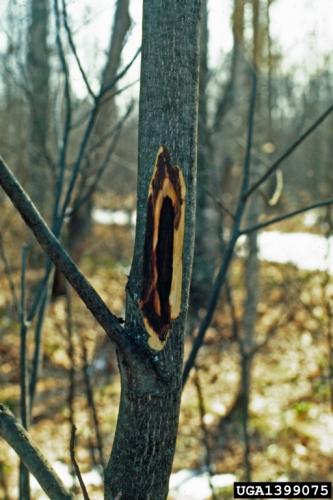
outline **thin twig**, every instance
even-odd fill
[[[47,287],[45,289],[38,312],[35,328],[34,339],[35,342],[34,347],[34,351],[32,359],[31,368],[30,382],[29,386],[30,408],[30,415],[32,415],[32,411],[35,398],[36,390],[37,385],[41,369],[42,359],[42,333],[47,306],[49,302],[50,291],[50,280]]]
[[[103,470],[105,469],[104,450],[97,411],[95,403],[94,393],[93,386],[91,381],[90,372],[87,349],[83,338],[81,344],[82,353],[84,382],[85,382],[86,394],[88,406],[91,413],[92,418],[96,437],[96,443],[98,451],[100,465],[102,465]]]
[[[330,290],[330,283],[329,260],[331,247],[331,239],[333,228],[333,214],[331,209],[327,208],[325,220],[327,225],[327,230],[325,231],[326,241],[326,260],[327,268],[323,276],[321,287],[322,302],[326,311],[325,334],[327,341],[328,361],[327,366],[329,390],[330,409],[333,414],[333,305]]]
[[[75,361],[74,334],[73,324],[72,307],[72,302],[70,290],[66,289],[66,323],[67,329],[68,347],[67,352],[70,366],[69,371],[68,401],[69,413],[69,421],[71,433],[75,425],[75,412],[74,408],[75,392]],[[70,443],[70,451],[71,449],[71,441]]]
[[[119,347],[124,346],[124,331],[117,318],[108,308],[100,296],[87,280],[65,250],[59,241],[51,231],[13,174],[0,157],[0,183],[25,222],[29,227],[44,250],[53,263],[58,266],[82,300],[113,341],[115,341]]]
[[[88,92],[95,101],[96,96],[92,89],[90,85],[86,74],[84,70],[77,52],[69,24],[66,4],[65,0],[62,0],[63,13],[64,25],[67,35],[70,47],[72,51],[80,72],[83,80],[86,86]]]
[[[260,230],[269,226],[288,219],[305,212],[310,210],[324,207],[328,206],[333,205],[333,197],[332,199],[324,200],[296,210],[286,214],[284,214],[275,218],[270,219],[264,222],[256,224],[247,228],[240,230],[240,234],[244,235],[256,231]]]
[[[75,425],[73,425],[71,430],[70,451],[71,460],[77,477],[81,488],[84,499],[85,500],[90,500],[88,493],[81,474],[80,469],[75,457],[75,447],[76,429]]]
[[[129,62],[115,77],[115,78],[104,87],[101,90],[99,97],[100,98],[104,97],[106,93],[113,89],[118,81],[123,78],[134,63],[141,52],[141,45],[137,50],[132,58]]]
[[[119,89],[114,90],[113,92],[108,94],[107,96],[103,97],[100,103],[100,106],[102,106],[107,102],[112,99],[116,96],[122,93],[138,83],[139,83],[140,79],[137,79],[122,87]],[[89,116],[90,112],[85,111],[82,115],[78,117],[71,127],[73,129],[77,128],[83,125]],[[13,146],[13,150],[15,151],[15,149]]]
[[[55,194],[55,200],[53,214],[52,228],[55,232],[59,223],[58,219],[60,214],[59,215],[60,202],[63,191],[65,175],[65,171],[67,166],[67,155],[71,130],[72,114],[71,92],[70,88],[68,67],[63,48],[60,31],[60,17],[58,0],[54,0],[54,7],[56,22],[56,42],[58,50],[58,53],[65,79],[65,102],[66,106],[65,111],[65,117],[62,141],[62,144],[60,148],[59,163],[59,172],[57,178]]]
[[[52,262],[48,259],[45,269],[45,273],[43,278],[40,282],[37,288],[34,299],[32,303],[29,311],[27,315],[27,323],[31,323],[34,319],[41,305],[48,282],[49,284],[51,273],[52,275],[53,267]]]
[[[61,227],[63,219],[65,218],[67,210],[71,201],[72,196],[81,167],[82,161],[85,155],[86,148],[89,142],[90,137],[96,121],[100,107],[102,99],[108,91],[112,90],[118,81],[125,75],[141,52],[141,46],[135,54],[132,59],[116,76],[107,86],[101,88],[99,94],[95,100],[95,104],[91,112],[78,152],[72,171],[72,173],[64,200],[61,212],[61,217],[59,223],[59,227],[54,231],[57,236]]]
[[[108,166],[112,156],[117,144],[122,128],[124,124],[131,112],[133,108],[133,103],[131,103],[122,119],[118,123],[113,130],[114,138],[111,143],[107,151],[104,159],[96,172],[95,177],[93,181],[89,186],[87,190],[76,202],[73,208],[70,213],[71,215],[79,209],[83,205],[89,200],[96,190],[101,179],[105,171]]]
[[[252,84],[250,101],[248,119],[248,125],[247,144],[243,167],[243,177],[241,189],[235,216],[235,220],[231,237],[226,247],[222,263],[212,288],[211,294],[206,314],[201,323],[196,337],[193,343],[192,348],[184,368],[182,382],[184,387],[190,372],[194,364],[199,350],[203,344],[205,335],[214,315],[220,295],[221,290],[224,285],[233,255],[235,246],[240,234],[240,226],[245,208],[247,202],[243,194],[247,192],[250,179],[250,174],[251,152],[253,137],[253,131],[256,99],[257,77],[256,71],[252,68]]]
[[[219,210],[226,213],[233,221],[235,220],[235,216],[229,208],[209,190],[206,190],[206,194],[210,197]]]
[[[318,126],[328,117],[333,110],[333,105],[331,105],[325,112],[321,114],[317,120],[296,140],[289,146],[286,150],[272,165],[261,178],[252,185],[244,194],[244,198],[248,199],[251,194],[261,185],[268,179],[273,172],[277,170],[277,169],[283,161],[293,153],[296,149],[311,133],[315,131]]]
[[[206,412],[204,397],[200,381],[198,368],[195,365],[195,374],[193,378],[193,382],[195,386],[197,394],[198,408],[200,420],[200,425],[202,433],[204,448],[205,446],[205,465],[207,470],[208,476],[209,485],[211,492],[211,497],[213,500],[217,500],[212,479],[213,474],[212,467],[211,449],[209,441],[209,433],[204,419]]]
[[[20,408],[22,425],[26,428],[28,428],[28,406],[27,374],[28,370],[27,363],[27,354],[26,335],[27,331],[26,320],[26,274],[27,260],[28,246],[24,245],[22,249],[22,262],[20,286],[20,388],[21,392],[20,397]]]
[[[20,288],[20,369],[20,411],[21,421],[24,428],[28,430],[29,420],[29,402],[28,379],[28,368],[27,345],[26,303],[26,274],[27,262],[28,246],[24,245],[22,249],[22,262]],[[30,498],[30,485],[29,472],[21,460],[20,459],[19,470],[19,483],[20,497],[29,500]]]
[[[54,0],[54,7],[56,23],[56,42],[58,54],[65,80],[65,118],[63,131],[62,142],[59,153],[59,169],[56,182],[54,204],[52,218],[52,230],[59,236],[63,220],[60,211],[60,204],[63,192],[66,168],[67,166],[67,157],[71,128],[72,110],[70,84],[69,81],[69,72],[64,52],[60,31],[60,18],[58,0]],[[36,294],[28,316],[29,323],[33,320],[38,311],[34,338],[35,342],[29,391],[30,397],[30,414],[32,414],[32,409],[40,370],[42,355],[42,331],[46,312],[49,300],[51,279],[53,275],[53,266],[48,258],[45,267],[45,274]]]

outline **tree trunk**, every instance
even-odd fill
[[[208,134],[207,123],[207,95],[208,65],[207,61],[208,49],[207,0],[203,0],[202,5],[200,44],[199,98],[198,148],[198,163],[196,228],[194,258],[190,296],[190,313],[194,320],[197,315],[199,308],[204,308],[207,302],[208,296],[207,292],[211,289],[215,267],[216,253],[218,246],[218,229],[217,216],[208,193],[212,193],[212,181],[214,174],[212,171],[211,152]]]
[[[126,326],[140,337],[147,337],[155,371],[148,354],[146,362],[137,352],[127,356],[118,355],[121,374],[121,401],[114,445],[105,476],[105,498],[109,500],[121,494],[121,499],[166,499],[168,490],[168,482],[175,450],[181,390],[181,373],[183,358],[183,340],[187,307],[194,238],[195,176],[197,114],[198,98],[198,47],[200,8],[200,0],[145,0],[143,8],[143,30],[139,132],[139,156],[137,222],[134,256],[127,291]]]
[[[30,186],[31,196],[34,202],[37,204],[44,215],[47,208],[47,188],[49,179],[46,164],[46,158],[48,127],[49,101],[49,50],[47,44],[49,17],[49,0],[31,0],[30,5],[30,23],[27,40],[27,71],[29,82],[29,106],[30,110],[28,148],[29,158]]]
[[[245,0],[234,0],[233,5],[233,9],[231,21],[233,38],[233,47],[231,57],[231,61],[230,74],[227,85],[225,87],[222,94],[218,100],[214,115],[213,130],[215,132],[220,132],[226,115],[231,108],[234,108],[235,102],[240,96],[242,99],[242,94],[239,95],[239,90],[242,90],[239,85],[240,77],[243,72],[244,64],[244,27],[245,5]],[[235,115],[234,109],[232,109],[233,115]]]
[[[131,20],[129,14],[129,0],[118,0],[114,17],[114,21],[106,63],[102,74],[101,85],[101,89],[105,89],[116,76],[120,66],[121,56],[127,34],[131,24]],[[77,263],[79,263],[84,253],[88,237],[91,233],[93,200],[91,196],[87,201],[80,206],[71,216],[68,226],[68,247],[71,254]],[[115,101],[112,95],[116,89],[114,88],[110,91],[105,93],[101,105],[90,139],[90,145],[93,146],[102,141],[108,130],[110,131],[115,124],[117,119],[117,110]],[[61,295],[65,295],[66,291],[66,281],[61,272],[56,268],[52,294],[54,298]],[[106,147],[108,146],[107,140],[103,146],[97,147],[96,152],[88,159],[93,166],[96,172],[104,159]],[[82,192],[78,192],[78,198],[82,197]]]
[[[115,78],[120,67],[121,57],[127,34],[131,24],[131,20],[129,14],[129,0],[118,0],[114,17],[114,21],[106,63],[102,74],[101,87],[103,90]],[[91,214],[93,206],[92,199],[88,199],[73,215],[68,228],[70,250],[78,263],[83,255],[86,239],[90,232],[92,220]],[[102,141],[107,131],[112,129],[116,122],[117,118],[117,110],[115,101],[111,94],[117,89],[113,88],[111,91],[106,93],[103,99],[90,140],[92,146]],[[96,171],[103,161],[107,144],[103,147],[98,147],[96,151],[90,159],[91,163]],[[78,193],[79,198],[83,193]]]
[[[129,0],[118,0],[116,6],[113,27],[105,66],[102,74],[101,87],[103,90],[116,76],[120,66],[122,50],[124,46],[127,34],[131,24],[131,20],[129,14]],[[93,201],[90,199],[80,207],[73,216],[68,229],[70,250],[78,263],[83,255],[86,239],[90,232],[92,220],[91,213],[93,206]],[[113,88],[110,92],[107,92],[103,98],[93,131],[90,140],[91,147],[92,146],[102,141],[107,131],[110,131],[115,124],[117,119],[117,110],[115,101],[111,94],[117,89]],[[103,161],[107,145],[107,141],[105,145],[97,148],[90,161],[96,171]],[[78,193],[79,198],[83,193]]]
[[[248,253],[246,261],[245,282],[246,298],[244,308],[244,334],[242,340],[241,392],[242,410],[242,418],[244,445],[244,455],[245,477],[245,481],[251,481],[250,440],[249,427],[249,408],[251,389],[251,383],[252,353],[255,343],[255,337],[257,314],[257,308],[259,296],[259,277],[260,265],[258,251],[258,235],[255,230],[248,235],[247,247]],[[254,71],[258,71],[260,60],[259,30],[260,0],[252,0],[252,7],[253,15],[252,19],[253,29],[253,59]],[[247,221],[249,226],[255,225],[258,221],[259,216],[262,209],[258,192],[251,197]],[[260,177],[260,171],[257,164],[253,164],[252,169],[251,176],[254,182]],[[261,105],[257,98],[257,104]]]

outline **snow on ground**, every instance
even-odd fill
[[[313,271],[313,270],[328,271],[333,275],[333,236],[328,240],[322,236],[303,232],[285,233],[277,231],[264,231],[259,233],[259,252],[262,260],[286,264],[291,263],[302,269]],[[112,224],[125,226],[128,225],[132,227],[135,226],[136,212],[126,212],[122,210],[113,211],[95,208],[93,211],[93,219],[98,223],[107,225]],[[239,240],[239,253],[242,254],[241,248],[244,237]],[[305,221],[309,221],[310,214],[313,217],[312,211],[307,217]],[[312,217],[311,221],[315,220]]]

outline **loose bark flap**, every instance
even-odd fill
[[[186,189],[182,172],[178,166],[171,166],[169,151],[162,145],[158,150],[148,194],[146,230],[144,250],[143,277],[143,286],[140,305],[143,312],[144,323],[149,336],[148,344],[152,349],[162,350],[166,342],[171,322],[179,316],[181,303],[182,285],[182,258],[184,234],[185,204],[185,197]]]

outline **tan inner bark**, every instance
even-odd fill
[[[161,146],[158,151],[149,188],[147,210],[147,222],[145,246],[145,256],[144,263],[145,283],[142,294],[141,305],[145,327],[149,336],[148,344],[153,350],[162,350],[167,340],[171,321],[177,318],[180,313],[182,290],[182,278],[183,270],[182,259],[184,235],[185,207],[185,197],[186,189],[182,172],[178,166],[171,166],[169,154],[166,148]],[[161,287],[168,286],[168,281],[172,281],[168,295]],[[160,232],[161,224],[163,228],[163,233]],[[168,303],[161,303],[163,293],[163,300]],[[171,255],[167,254],[171,248]],[[161,238],[166,241],[161,242]],[[153,227],[149,227],[152,223]]]

